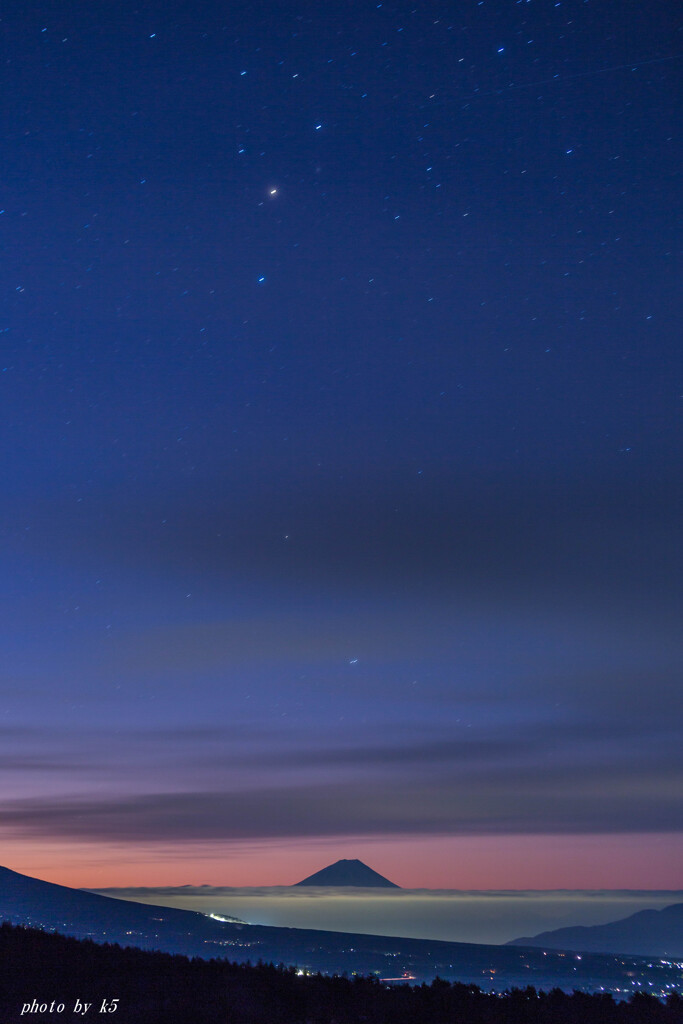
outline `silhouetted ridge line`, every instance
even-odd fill
[[[510,941],[508,945],[605,953],[621,953],[642,956],[655,956],[672,959],[683,959],[683,903],[671,905],[660,910],[649,909],[640,911],[622,919],[602,925],[566,927],[541,933],[533,937],[523,937]]]

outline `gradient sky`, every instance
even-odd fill
[[[681,119],[683,32],[669,0],[627,5],[603,0],[471,0],[452,2],[83,2],[7,4],[4,29],[0,294],[1,535],[0,836],[6,866],[75,885],[291,883],[340,856],[359,857],[404,886],[682,888],[681,779],[680,521]]]

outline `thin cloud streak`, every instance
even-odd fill
[[[327,785],[291,785],[284,789],[268,786],[228,792],[155,793],[99,799],[79,798],[28,799],[0,804],[0,828],[13,832],[102,842],[115,840],[157,842],[336,836],[462,835],[520,833],[593,833],[599,820],[601,832],[668,832],[680,809],[681,778],[669,771],[644,769],[591,771],[579,766],[573,774],[546,766],[542,772],[532,769],[481,778],[432,773],[422,779],[366,778],[361,782],[337,782]]]

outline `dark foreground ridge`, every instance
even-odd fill
[[[507,946],[472,944],[314,930],[239,924],[209,918],[205,914],[131,902],[56,885],[0,868],[0,920],[81,938],[208,959],[219,956],[237,962],[259,961],[288,964],[312,973],[374,975],[378,978],[431,982],[436,976],[499,992],[514,987],[533,985],[537,988],[612,992],[620,999],[641,988],[659,997],[682,987],[681,969],[674,963],[614,955],[569,953]]]
[[[271,964],[242,965],[220,960],[207,961],[94,943],[4,924],[0,928],[0,1019],[6,1024],[32,1019],[68,1021],[83,1020],[83,1006],[90,1004],[89,1017],[118,1020],[121,1024],[304,1024],[453,1024],[649,1024],[683,1024],[683,998],[673,993],[664,1003],[645,993],[636,993],[627,1001],[617,1002],[608,994],[565,993],[558,989],[543,994],[530,986],[498,995],[483,992],[477,987],[435,979],[430,985],[389,987],[375,978],[303,975],[294,968],[276,967]],[[53,1013],[39,1008],[54,1005]]]
[[[298,886],[338,886],[401,888],[357,859],[341,859],[297,883]]]
[[[544,948],[599,952],[621,952],[629,954],[649,956],[655,955],[669,959],[683,959],[683,902],[657,910],[642,910],[623,919],[603,925],[567,927],[541,933],[534,937],[524,937],[510,941],[509,945],[536,946]]]

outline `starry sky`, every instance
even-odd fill
[[[360,857],[404,887],[681,887],[680,491],[681,147],[683,29],[669,0],[393,0],[202,2],[139,0],[10,3],[3,13],[0,316],[0,590],[3,656],[0,680],[0,836],[5,866],[71,885],[290,884],[339,857]]]

